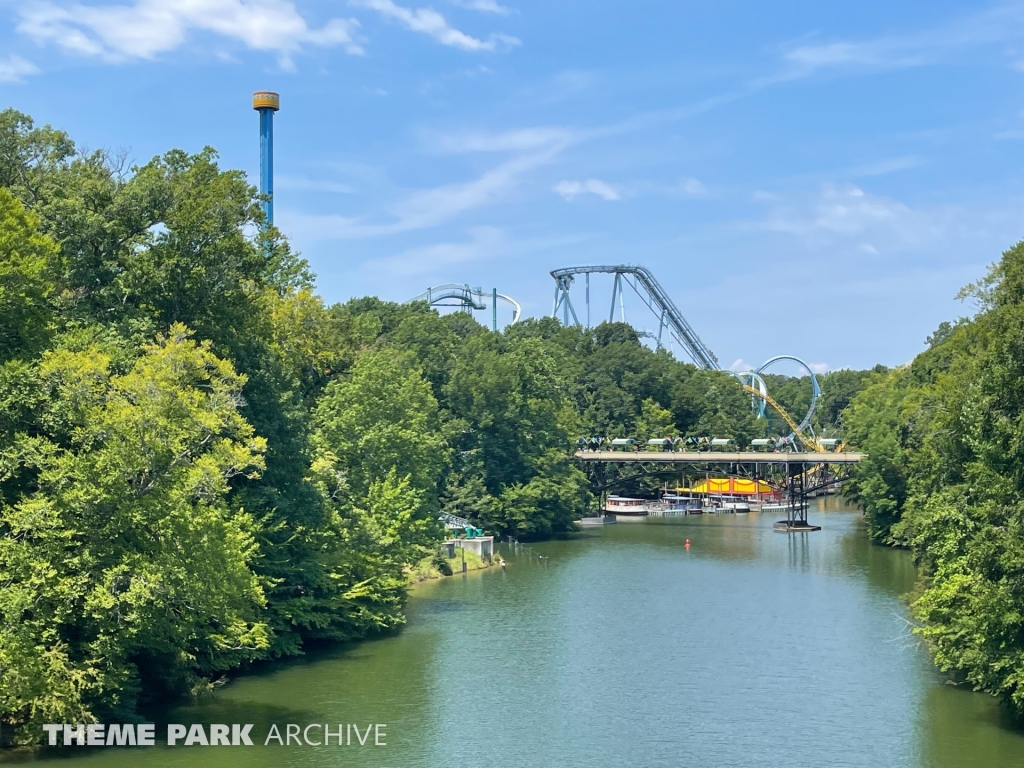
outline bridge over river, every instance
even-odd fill
[[[787,519],[776,524],[776,529],[789,532],[818,530],[807,522],[808,498],[817,492],[836,485],[848,478],[850,468],[864,458],[864,454],[844,451],[774,452],[734,451],[648,451],[582,450],[576,452],[575,459],[586,465],[593,490],[597,492],[646,475],[670,474],[682,468],[766,480],[785,490],[788,496]]]
[[[578,451],[574,457],[581,462],[602,462],[624,464],[648,463],[663,464],[689,464],[708,465],[737,464],[761,466],[770,465],[783,466],[798,465],[804,468],[814,465],[845,465],[856,464],[863,458],[864,454],[852,452],[713,452],[709,451],[695,452],[646,452],[610,451]]]

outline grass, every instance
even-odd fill
[[[410,569],[408,573],[409,583],[413,584],[432,579],[441,578],[446,574],[442,574],[435,561],[437,555],[431,554],[422,559],[416,566]],[[464,552],[467,571],[473,571],[487,568],[491,565],[471,551],[455,548],[455,558],[446,558],[453,575],[461,574],[462,570],[462,557]]]

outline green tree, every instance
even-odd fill
[[[0,329],[0,364],[16,356],[31,356],[41,351],[48,341],[52,322],[49,301],[53,288],[49,275],[49,268],[56,254],[56,248],[50,240],[39,233],[37,220],[8,192],[0,187],[0,316],[4,317]]]
[[[385,349],[365,354],[358,358],[347,377],[333,382],[326,388],[314,414],[316,428],[315,443],[321,453],[332,453],[344,470],[350,490],[360,496],[367,494],[373,483],[382,480],[393,471],[428,500],[435,498],[438,481],[446,461],[447,451],[441,431],[436,401],[414,358]]]
[[[0,507],[0,610],[5,628],[0,637],[0,719],[16,727],[16,740],[34,742],[42,722],[73,722],[131,712],[143,681],[153,690],[189,690],[210,675],[259,656],[268,643],[268,630],[258,615],[265,599],[251,564],[256,552],[254,518],[227,502],[231,478],[256,475],[262,469],[264,444],[237,411],[244,379],[204,344],[193,342],[184,328],[176,325],[168,336],[149,346],[125,374],[116,374],[101,348],[46,353],[37,372],[44,395],[38,419],[46,434],[21,433],[3,455],[0,476],[32,475],[28,489]]]
[[[651,398],[647,398],[642,403],[640,416],[637,421],[637,434],[641,442],[651,438],[672,437],[678,434],[678,430],[675,424],[673,415],[671,411],[662,407]]]

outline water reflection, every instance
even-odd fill
[[[946,686],[909,630],[902,595],[912,590],[916,573],[907,553],[868,544],[860,515],[827,498],[811,516],[824,530],[798,535],[775,533],[771,515],[708,515],[613,526],[533,546],[547,561],[503,547],[509,567],[432,582],[414,590],[408,626],[398,636],[309,656],[235,681],[212,697],[169,714],[172,722],[255,722],[260,730],[274,722],[387,722],[389,747],[377,751],[330,748],[250,748],[104,750],[50,763],[155,768],[166,766],[403,766],[474,765],[656,768],[694,765],[865,766],[1024,768],[1024,737],[1012,729],[992,699]]]
[[[810,558],[810,544],[808,537],[814,534],[812,532],[803,532],[799,533],[782,534],[788,538],[789,562],[790,567],[806,572],[810,570],[811,565]]]
[[[968,689],[946,685],[935,685],[926,692],[921,713],[920,730],[924,765],[930,768],[1004,768],[1024,766],[1024,735],[1018,729],[1007,711],[992,697],[972,692]]]

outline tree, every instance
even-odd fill
[[[643,401],[640,415],[637,422],[637,435],[641,441],[652,438],[667,437],[672,437],[679,433],[675,424],[672,412],[656,403],[653,399],[648,398]]]
[[[16,356],[32,356],[42,351],[48,341],[51,329],[52,313],[48,302],[54,289],[49,277],[49,268],[56,254],[55,244],[38,232],[38,221],[8,192],[0,187],[0,316],[4,317],[0,329],[0,364]]]
[[[365,354],[358,358],[348,377],[334,381],[326,388],[313,416],[316,429],[314,443],[321,454],[330,453],[337,457],[337,465],[344,473],[351,491],[360,496],[366,495],[374,482],[381,481],[391,472],[405,480],[428,501],[436,498],[437,484],[448,454],[440,427],[436,400],[411,355],[385,349]]]
[[[452,416],[452,433],[460,458],[457,474],[471,484],[462,495],[449,487],[445,503],[471,509],[473,497],[479,503],[470,516],[497,533],[514,532],[520,535],[541,535],[571,529],[572,515],[579,509],[583,474],[568,464],[567,455],[579,426],[567,394],[569,383],[559,375],[559,353],[537,337],[501,339],[491,335],[477,335],[466,340],[446,388]],[[553,484],[564,483],[562,490],[552,494]],[[572,497],[568,506],[566,492]]]
[[[920,624],[916,630],[927,642],[939,667],[978,689],[995,694],[1024,713],[1024,641],[1020,630],[1024,604],[1021,575],[1024,556],[1024,358],[1024,242],[1006,251],[986,277],[961,293],[976,298],[980,311],[974,318],[939,330],[928,348],[909,365],[887,375],[877,374],[874,382],[856,397],[843,418],[853,444],[868,452],[868,460],[858,467],[852,489],[868,511],[873,536],[911,548],[923,576],[912,609]]]
[[[153,690],[189,690],[205,676],[259,656],[268,643],[268,629],[258,616],[265,599],[252,565],[257,524],[249,514],[227,502],[231,478],[258,474],[265,445],[237,411],[244,378],[178,325],[147,348],[125,374],[113,373],[108,355],[98,348],[47,352],[38,366],[38,381],[46,395],[38,417],[45,434],[20,433],[5,454],[0,471],[5,478],[29,474],[34,480],[0,508],[0,608],[5,629],[0,635],[0,719],[15,727],[18,741],[35,741],[42,722],[84,722],[96,717],[130,714],[144,682]]]

